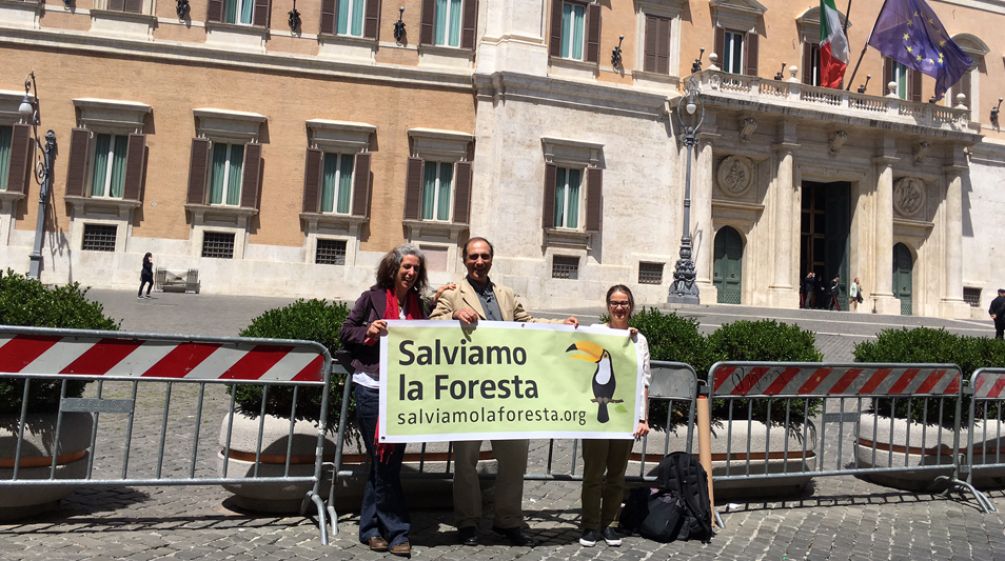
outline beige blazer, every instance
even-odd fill
[[[456,283],[458,288],[445,291],[436,303],[434,310],[429,314],[429,319],[440,320],[452,320],[454,312],[466,308],[472,308],[482,320],[487,320],[486,316],[477,293],[466,277]],[[555,323],[563,323],[560,321],[535,318],[528,313],[517,299],[512,289],[493,282],[493,290],[501,311],[504,321]]]

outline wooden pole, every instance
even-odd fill
[[[716,524],[715,506],[712,471],[711,446],[711,425],[709,401],[707,395],[699,395],[697,399],[697,422],[698,434],[699,462],[707,474],[708,492],[710,503],[710,510],[712,514],[711,524]]]

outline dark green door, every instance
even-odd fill
[[[893,288],[894,296],[900,299],[901,303],[901,315],[913,315],[913,309],[912,293],[913,283],[913,260],[909,249],[903,244],[897,243],[893,249]]]
[[[714,245],[714,257],[713,282],[717,289],[717,303],[741,304],[743,243],[739,234],[732,227],[722,227],[716,235]]]

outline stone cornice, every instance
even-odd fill
[[[550,104],[572,109],[601,113],[614,114],[637,118],[652,119],[662,118],[666,113],[666,96],[608,85],[521,74],[504,71],[491,74],[475,74],[473,78],[477,98],[484,101],[493,100],[520,101],[534,103]]]
[[[440,89],[470,91],[472,87],[470,72],[433,71],[422,68],[383,64],[371,65],[309,57],[293,53],[247,52],[209,46],[203,43],[184,43],[160,40],[156,41],[136,40],[130,38],[101,36],[93,33],[73,31],[0,27],[0,44],[17,48],[38,47],[67,53],[111,55],[126,58],[135,58],[158,62],[181,62],[286,74],[317,75],[328,78],[337,77],[351,80],[426,87]]]

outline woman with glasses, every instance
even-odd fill
[[[583,439],[582,446],[584,469],[582,496],[582,533],[579,543],[586,547],[593,547],[600,539],[610,546],[621,546],[621,536],[610,525],[618,514],[625,489],[625,473],[633,444],[633,440]],[[643,389],[639,399],[637,423],[634,435],[637,440],[646,436],[650,431],[647,419],[648,407],[648,389],[651,377],[649,348],[645,337],[629,324],[634,307],[634,299],[629,287],[620,284],[610,287],[606,298],[609,321],[600,325],[609,329],[626,330],[626,335],[634,340],[640,352],[642,384]]]

